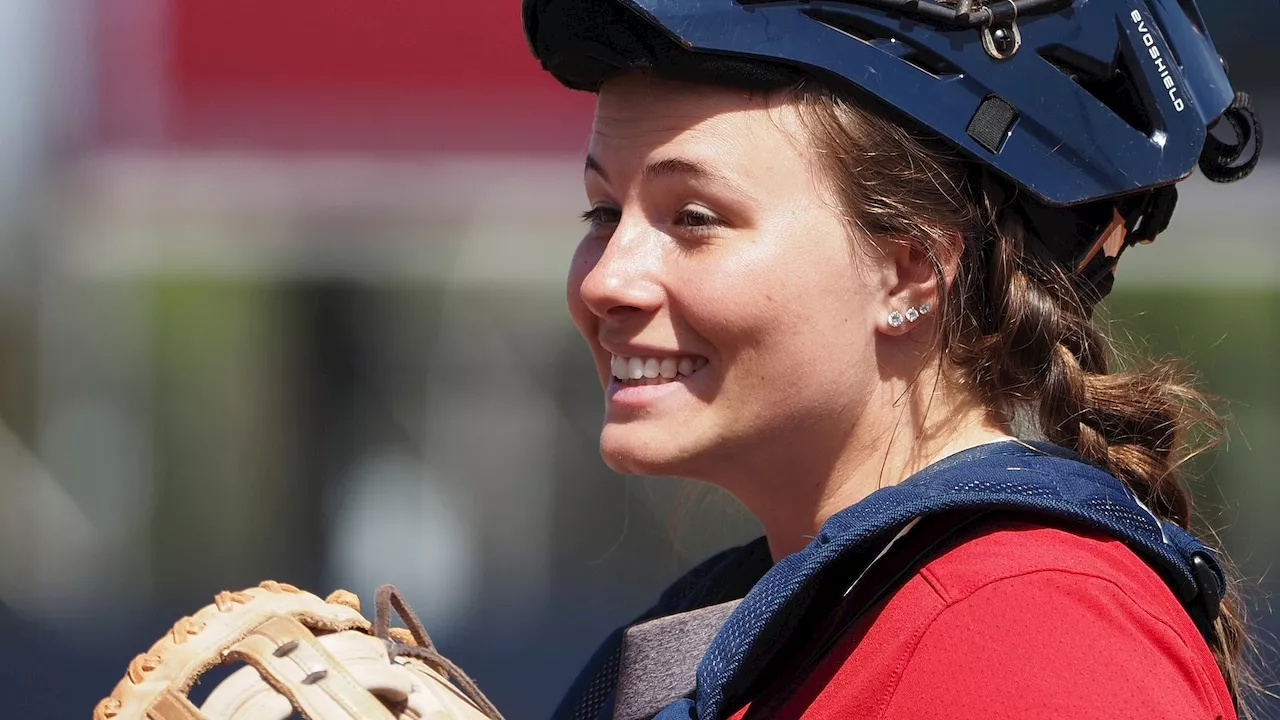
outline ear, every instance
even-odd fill
[[[882,332],[893,335],[905,334],[928,320],[925,318],[940,309],[941,289],[950,286],[955,277],[963,245],[961,235],[953,232],[934,239],[923,241],[904,238],[890,239],[883,243],[881,275],[884,307],[879,325]]]

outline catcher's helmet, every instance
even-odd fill
[[[807,74],[850,90],[949,141],[1049,206],[1070,206],[1169,186],[1187,176],[1198,162],[1210,180],[1237,180],[1254,168],[1261,140],[1245,96],[1234,93],[1194,0],[654,0],[523,0],[525,34],[543,67],[569,88],[593,91],[618,70],[647,68],[672,77],[762,87],[785,85]],[[1225,116],[1237,137],[1226,143],[1207,131]],[[1167,216],[1148,235],[1162,230]]]

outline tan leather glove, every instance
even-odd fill
[[[258,588],[217,594],[214,603],[183,619],[145,653],[136,657],[111,695],[96,705],[93,720],[289,720],[296,712],[310,720],[501,720],[501,715],[462,671],[438,653],[417,617],[391,585],[377,590],[375,621],[371,623],[361,615],[356,595],[339,589],[324,600],[286,584],[266,580]],[[218,685],[198,709],[186,695],[202,673],[219,664],[236,661],[247,663]],[[408,628],[388,628],[393,608]]]

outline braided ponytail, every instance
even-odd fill
[[[988,404],[1009,418],[1020,408],[1035,412],[1037,429],[1046,440],[1071,449],[1124,482],[1157,516],[1189,529],[1194,519],[1191,497],[1179,470],[1188,459],[1214,445],[1222,426],[1207,398],[1188,383],[1186,372],[1169,360],[1138,371],[1114,372],[1109,368],[1109,344],[1086,310],[1081,292],[1067,268],[1038,256],[1020,221],[1008,211],[997,213],[987,264],[973,263],[960,273],[948,307],[954,321],[943,326],[946,356]],[[1247,716],[1240,689],[1252,684],[1243,662],[1247,641],[1236,594],[1226,592],[1210,646],[1240,716]],[[984,283],[990,314],[965,306],[970,287]],[[1199,430],[1201,441],[1195,444],[1188,436]]]
[[[814,136],[819,156],[857,235],[911,239],[932,258],[942,291],[938,341],[947,368],[1007,424],[1026,428],[1110,471],[1159,517],[1187,528],[1195,521],[1191,498],[1180,471],[1185,462],[1214,444],[1222,425],[1206,397],[1191,385],[1184,371],[1170,361],[1139,370],[1113,371],[1109,341],[1092,319],[1092,303],[1071,269],[1055,259],[1031,236],[1024,215],[1003,199],[1002,187],[986,179],[955,151],[862,108],[816,83],[803,83],[794,90],[801,113]],[[1240,716],[1247,716],[1240,688],[1252,685],[1244,661],[1246,638],[1235,595],[1228,586],[1210,645]],[[952,283],[945,284],[941,258],[953,257],[956,237],[964,240]]]
[[[947,324],[944,345],[948,359],[967,376],[989,406],[1005,412],[1022,407],[1036,412],[1037,428],[1048,441],[1072,449],[1122,480],[1159,516],[1188,527],[1192,514],[1190,496],[1179,477],[1178,469],[1194,452],[1185,439],[1192,426],[1215,432],[1221,428],[1205,397],[1183,381],[1180,368],[1168,362],[1139,372],[1111,372],[1108,342],[1092,319],[1075,280],[1067,268],[1039,255],[1015,212],[1005,209],[995,212],[987,262],[968,263],[960,272],[950,309],[957,321]],[[989,298],[989,308],[973,308],[967,304],[968,286],[983,282]]]

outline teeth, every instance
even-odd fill
[[[678,362],[676,358],[670,357],[664,357],[660,364],[660,374],[662,378],[671,379],[676,377],[678,370]]]
[[[660,364],[658,360],[653,358],[648,358],[644,364],[644,376],[651,379],[659,377],[660,371]]]
[[[672,380],[679,376],[687,376],[708,364],[705,358],[694,356],[652,358],[615,356],[611,356],[610,367],[612,375],[618,379],[635,381],[639,380],[658,379]]]

